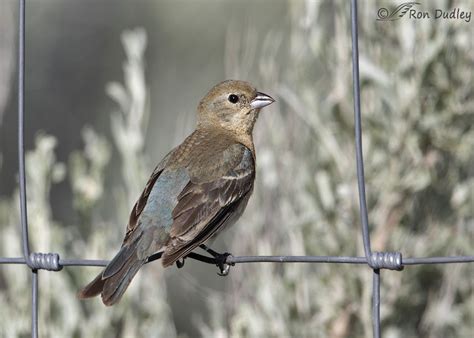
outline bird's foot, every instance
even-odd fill
[[[180,269],[184,266],[186,257],[185,257],[181,259],[178,259],[176,262],[176,264],[177,268]]]
[[[231,264],[226,263],[227,259],[227,257],[232,256],[231,254],[226,252],[227,253],[219,254],[216,257],[215,255],[216,265],[219,268],[220,272],[218,272],[218,275],[221,276],[226,276],[229,274],[230,270]]]
[[[228,257],[233,255],[227,252],[222,254],[215,251],[209,248],[206,245],[202,244],[199,247],[206,251],[213,256],[214,259],[217,267],[218,267],[220,271],[218,273],[219,276],[226,276],[229,274],[231,265],[235,265],[233,264],[229,264],[226,262]]]

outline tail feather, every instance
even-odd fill
[[[115,256],[109,263],[103,272],[103,278],[106,279],[112,276],[118,272],[123,266],[123,265],[133,257],[136,257],[136,243],[131,244],[122,246],[120,250]]]
[[[144,263],[144,260],[137,260],[136,257],[130,257],[125,263],[117,273],[112,276],[107,278],[104,285],[102,293],[102,300],[104,304],[109,306],[115,304],[120,300],[133,278],[139,270]]]
[[[121,250],[111,262],[113,265],[113,273],[110,273],[111,271],[108,266],[91,282],[78,292],[78,298],[82,299],[94,297],[101,294],[103,303],[108,306],[115,304],[120,300],[133,278],[145,262],[145,260],[141,260],[137,258],[136,253],[132,254],[127,250]]]
[[[105,282],[105,281],[102,277],[102,271],[101,273],[97,275],[97,277],[82,289],[79,291],[77,295],[79,299],[83,299],[90,298],[94,297],[98,295],[102,292]]]

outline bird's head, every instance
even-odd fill
[[[257,91],[252,85],[247,82],[234,80],[228,80],[215,85],[200,102],[198,108],[198,127],[204,127],[208,126],[222,128],[240,134],[251,134],[260,109],[276,101],[268,95]]]

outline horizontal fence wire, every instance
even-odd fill
[[[439,264],[470,263],[474,262],[474,256],[423,257],[413,258],[403,258],[401,252],[372,252],[370,244],[370,238],[365,186],[362,144],[362,128],[360,104],[358,32],[357,0],[351,0],[351,27],[354,105],[354,122],[357,178],[359,193],[360,216],[365,257],[339,256],[226,256],[224,263],[228,265],[247,263],[319,263],[352,264],[364,265],[373,270],[372,313],[373,336],[377,338],[381,337],[380,318],[380,269],[402,270],[405,266],[425,264]],[[38,338],[38,270],[60,271],[64,267],[74,267],[78,266],[99,267],[107,266],[110,260],[78,259],[62,259],[58,253],[30,253],[27,211],[24,138],[25,66],[25,0],[19,0],[18,41],[19,45],[18,50],[18,152],[20,203],[20,222],[23,257],[0,257],[0,264],[15,264],[26,265],[31,271],[31,337]],[[216,263],[213,259],[192,252],[188,257],[208,263]],[[147,262],[159,259],[162,254],[157,254]]]
[[[230,265],[248,263],[324,263],[347,264],[360,264],[367,265],[368,261],[366,257],[343,256],[228,256],[225,263]],[[474,262],[474,256],[449,256],[445,257],[431,257],[409,258],[403,258],[401,262],[402,266],[438,264],[470,263]],[[102,267],[106,266],[111,261],[107,260],[83,259],[59,259],[59,267],[78,266],[93,266]],[[0,264],[17,264],[22,265],[27,264],[23,257],[0,257]]]

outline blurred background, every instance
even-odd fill
[[[228,78],[246,80],[278,100],[262,112],[254,132],[258,158],[256,187],[244,217],[212,246],[217,250],[240,255],[363,255],[358,208],[353,135],[353,111],[349,1],[282,0],[196,1],[172,0],[93,0],[73,1],[26,1],[26,127],[28,203],[31,242],[34,251],[57,252],[64,258],[110,259],[121,244],[129,211],[157,162],[194,128],[196,103],[214,84]],[[401,1],[359,1],[360,58],[364,150],[372,247],[379,251],[401,251],[405,257],[472,255],[474,244],[474,94],[473,89],[474,23],[461,20],[417,20],[376,21],[380,7],[395,8]],[[244,264],[233,267],[227,279],[217,276],[215,267],[188,259],[183,269],[162,269],[158,262],[143,267],[119,305],[106,309],[99,300],[77,301],[75,292],[98,273],[99,267],[64,268],[61,273],[40,272],[40,337],[371,337],[371,270],[356,265]],[[403,273],[382,271],[381,314],[384,337],[472,337],[474,333],[473,264],[408,266]],[[16,99],[17,1],[0,0],[0,256],[21,256],[17,179],[17,103]],[[0,270],[0,337],[27,337],[30,331],[30,277],[25,267],[1,265]],[[418,5],[419,10],[450,9],[474,10],[472,1],[438,1]]]

